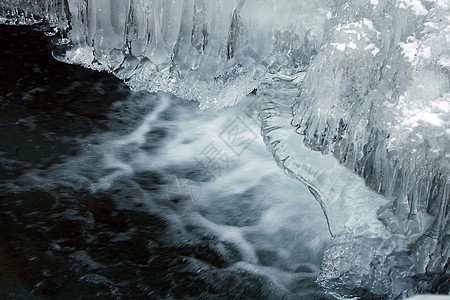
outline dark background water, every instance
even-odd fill
[[[25,171],[32,169],[44,169],[70,155],[75,155],[80,149],[79,139],[91,133],[109,129],[106,115],[111,109],[111,104],[130,93],[121,81],[107,74],[57,62],[51,56],[52,45],[44,35],[29,28],[0,26],[0,70],[2,77],[0,84],[0,145],[1,159],[0,176],[1,180],[0,209],[0,297],[12,298],[29,297],[28,291],[38,295],[61,298],[120,297],[181,295],[188,294],[196,295],[207,290],[205,284],[191,275],[176,274],[173,270],[184,264],[181,254],[194,255],[198,251],[219,267],[225,263],[213,253],[209,253],[207,249],[169,248],[160,247],[150,254],[147,243],[156,240],[165,227],[164,222],[147,213],[129,210],[117,210],[111,199],[105,195],[94,195],[75,190],[40,191],[38,186],[34,188],[17,186],[12,184]],[[88,255],[100,264],[112,265],[89,277],[90,266],[86,266],[83,256]],[[111,232],[126,232],[131,228],[135,229],[133,239],[114,243],[110,241]],[[69,208],[75,212],[72,217],[57,215]],[[189,281],[184,283],[184,287],[178,283],[177,276]],[[53,240],[61,240],[57,245]],[[117,285],[106,278],[111,278]]]
[[[296,280],[294,289],[289,291],[278,290],[267,278],[250,271],[237,270],[229,267],[243,259],[232,251],[218,251],[219,241],[194,226],[186,226],[182,234],[176,231],[173,235],[193,235],[167,243],[167,234],[172,236],[173,226],[159,214],[154,214],[138,202],[131,201],[129,205],[117,205],[119,198],[133,197],[133,189],[128,189],[126,184],[118,185],[107,192],[93,192],[84,186],[56,183],[49,179],[28,182],[25,174],[31,171],[38,173],[59,165],[63,168],[68,157],[75,157],[88,148],[86,137],[111,131],[126,132],[142,118],[118,115],[110,117],[117,108],[112,104],[121,99],[141,96],[145,93],[133,93],[119,80],[108,74],[58,62],[51,55],[52,46],[50,38],[27,27],[0,26],[0,124],[0,299],[23,299],[36,298],[79,299],[102,298],[106,299],[153,298],[293,298],[330,299],[315,282],[315,274],[305,268],[303,277]],[[167,178],[147,171],[132,179],[137,182],[145,180],[149,190],[167,186]],[[163,139],[165,133],[153,132],[152,139]],[[264,265],[264,258],[271,254],[263,254],[260,258]]]
[[[34,294],[60,298],[73,297],[146,295],[150,292],[163,295],[172,289],[164,278],[168,263],[176,266],[176,261],[154,260],[155,264],[148,263],[149,253],[145,242],[156,237],[159,231],[164,230],[164,223],[149,214],[127,211],[116,211],[111,199],[101,195],[94,196],[78,191],[71,190],[47,192],[39,190],[39,187],[19,186],[13,183],[25,171],[32,169],[44,169],[70,155],[75,155],[81,147],[79,140],[90,133],[108,129],[106,114],[114,102],[130,93],[119,79],[101,73],[57,62],[51,56],[51,43],[44,35],[29,28],[0,26],[0,70],[2,77],[0,84],[0,151],[1,155],[0,178],[0,265],[0,297],[13,298],[30,296],[25,290]],[[100,262],[117,263],[116,267],[107,268],[102,274],[120,281],[136,277],[140,273],[148,274],[152,278],[142,275],[126,287],[124,292],[104,278],[81,278],[88,273],[81,259],[87,252]],[[101,235],[103,231],[126,231],[130,228],[138,228],[134,240],[113,244]],[[75,215],[69,218],[56,215],[70,208]],[[95,242],[86,241],[93,236],[97,237]],[[168,249],[168,253],[176,253],[178,249]],[[53,240],[61,240],[56,245]]]

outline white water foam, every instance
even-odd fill
[[[182,100],[167,94],[156,94],[137,99],[141,104],[131,103],[129,98],[116,106],[123,110],[111,115],[112,120],[120,116],[132,119],[143,119],[128,133],[107,133],[95,134],[80,142],[89,145],[82,154],[48,170],[29,172],[23,179],[28,183],[32,182],[42,188],[50,182],[53,187],[68,185],[88,189],[93,193],[115,194],[118,207],[131,207],[136,203],[144,204],[147,211],[166,220],[170,228],[165,234],[165,244],[170,245],[190,245],[206,235],[215,241],[213,248],[224,257],[228,257],[230,264],[222,273],[227,274],[245,273],[255,275],[268,281],[271,290],[278,291],[280,296],[293,295],[304,292],[300,282],[307,279],[312,283],[319,274],[322,258],[330,238],[325,218],[318,203],[304,185],[286,176],[276,164],[261,138],[253,105],[256,98],[252,95],[236,107],[219,112],[211,110],[200,111],[195,103]],[[212,145],[228,158],[228,166],[223,165],[220,173],[212,166],[206,170],[200,164],[207,159],[203,156]],[[136,110],[127,116],[126,107],[154,107],[148,112]],[[199,268],[204,263],[190,257],[191,268]],[[231,134],[239,132],[240,144],[232,142]],[[145,174],[156,174],[161,178],[160,182],[156,182]],[[234,124],[238,130],[233,132]]]

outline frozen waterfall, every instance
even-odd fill
[[[176,0],[64,0],[3,0],[0,4],[0,23],[32,26],[54,37],[54,57],[61,61],[110,72],[124,81],[133,90],[166,91],[185,99],[199,101],[202,108],[232,106],[256,88],[262,135],[279,166],[289,175],[305,184],[320,204],[326,217],[333,240],[325,255],[320,283],[337,295],[343,289],[363,287],[375,293],[395,297],[415,287],[411,277],[423,274],[449,276],[450,234],[450,102],[449,79],[450,57],[450,9],[448,1],[438,0],[333,0],[308,1],[282,0],[234,0],[228,1]]]

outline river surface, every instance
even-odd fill
[[[221,111],[199,110],[197,102],[189,102],[164,93],[133,92],[112,75],[58,62],[51,55],[52,39],[27,27],[0,26],[0,172],[0,299],[128,299],[133,298],[156,299],[164,298],[223,299],[331,299],[316,282],[324,252],[330,240],[325,218],[319,206],[306,187],[287,176],[278,168],[263,142],[255,109],[258,100],[252,94],[235,107]]]

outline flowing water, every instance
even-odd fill
[[[102,298],[109,299],[178,297],[217,298],[327,299],[331,297],[316,282],[325,250],[331,239],[325,216],[307,187],[285,175],[268,152],[260,134],[260,125],[256,115],[257,99],[252,93],[235,107],[220,111],[199,109],[196,101],[186,101],[164,93],[133,92],[112,75],[58,62],[51,57],[49,38],[26,27],[21,28],[0,26],[0,69],[3,76],[0,85],[0,241],[0,294],[7,299],[50,298]]]

